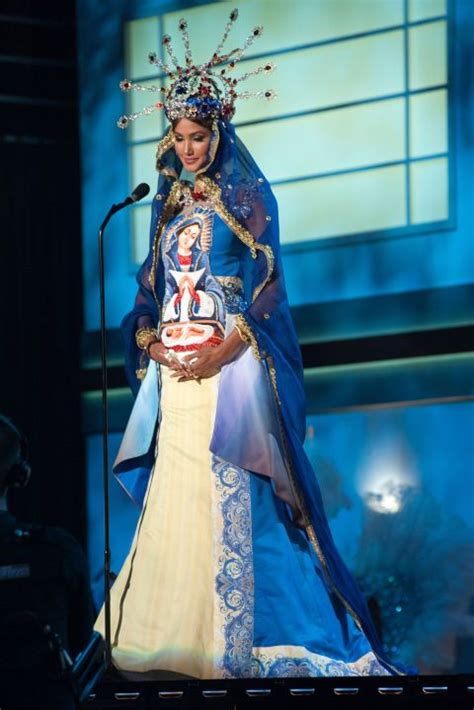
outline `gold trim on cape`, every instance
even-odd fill
[[[234,276],[215,276],[216,279],[222,286],[232,288],[239,290],[243,290],[243,281],[240,277]]]
[[[232,231],[249,249],[253,258],[257,259],[257,251],[261,251],[266,259],[267,267],[267,274],[264,280],[254,290],[252,300],[253,303],[269,281],[273,272],[274,264],[274,257],[272,248],[269,245],[261,244],[256,240],[252,233],[243,226],[226,208],[221,198],[221,188],[209,178],[203,176],[199,178],[199,184],[202,188],[204,193],[210,197],[216,212]]]
[[[158,306],[160,306],[155,293],[155,275],[158,258],[159,247],[163,229],[170,216],[170,210],[178,203],[178,197],[181,193],[181,185],[177,179],[173,183],[156,228],[153,240],[152,253],[152,264],[148,278]]]
[[[156,153],[156,169],[161,173],[166,176],[171,177],[178,178],[176,171],[170,168],[161,165],[161,159],[164,154],[165,153],[174,146],[174,137],[172,127],[170,127],[167,133],[163,139],[157,144]]]
[[[257,341],[253,332],[242,313],[240,313],[235,317],[234,324],[234,328],[237,330],[242,341],[247,343],[251,345],[252,352],[257,360],[261,360],[262,358],[260,354]]]

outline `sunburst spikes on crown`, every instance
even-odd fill
[[[237,92],[238,84],[257,74],[269,73],[275,69],[275,64],[269,62],[236,78],[229,76],[246,51],[263,32],[263,27],[259,26],[254,28],[242,47],[223,55],[222,50],[233,25],[238,16],[238,10],[234,9],[231,13],[222,38],[210,60],[200,65],[194,64],[189,42],[188,26],[185,19],[180,19],[178,25],[183,41],[185,52],[185,67],[180,65],[174,53],[170,36],[165,34],[162,41],[173,67],[162,61],[153,51],[148,54],[149,62],[159,68],[169,80],[169,86],[145,86],[126,80],[120,82],[120,87],[123,91],[160,92],[162,99],[134,113],[120,117],[116,124],[121,128],[125,128],[140,116],[164,109],[167,118],[171,121],[181,118],[218,119],[231,120],[235,112],[235,99],[262,98],[269,100],[275,97],[276,93],[271,90],[250,92],[250,91]],[[224,63],[224,68],[215,69]]]

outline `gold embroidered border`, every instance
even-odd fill
[[[274,393],[274,394],[279,405],[281,405],[281,401],[279,397],[278,388],[277,390],[276,370],[273,363],[273,359],[270,357],[268,357],[268,362],[269,372]]]
[[[232,276],[215,276],[216,280],[225,287],[236,288],[234,289],[243,290],[243,282],[240,277]]]
[[[234,322],[234,326],[238,332],[240,337],[244,342],[248,343],[251,347],[254,355],[257,360],[262,360],[259,350],[257,341],[253,332],[242,314],[238,314],[235,318]]]
[[[181,193],[181,184],[176,180],[173,184],[165,204],[155,232],[152,250],[153,251],[152,264],[149,275],[149,282],[154,294],[155,280],[155,274],[158,258],[159,246],[163,229],[165,224],[169,219],[171,208],[177,205],[178,197]]]
[[[214,204],[215,211],[233,232],[250,250],[253,259],[257,259],[257,251],[263,252],[267,263],[267,273],[266,277],[261,284],[254,289],[253,296],[253,302],[263,289],[270,279],[273,272],[274,264],[274,257],[273,252],[270,246],[258,243],[251,232],[244,227],[227,209],[221,199],[221,188],[208,177],[199,177],[199,183],[206,195],[209,195]]]
[[[166,175],[173,173],[172,177],[177,177],[175,171],[171,171],[168,169],[162,169],[160,162],[162,157],[174,144],[174,136],[171,126],[169,130],[163,139],[157,144],[156,151],[156,169]]]
[[[136,331],[135,336],[136,343],[138,348],[145,351],[152,338],[155,340],[159,337],[159,333],[155,328],[147,327],[141,327]]]

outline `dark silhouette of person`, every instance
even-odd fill
[[[0,707],[63,709],[75,707],[72,691],[64,680],[62,672],[88,643],[93,629],[94,611],[85,556],[79,543],[65,529],[19,521],[8,509],[8,493],[11,487],[24,488],[28,483],[32,471],[28,458],[26,438],[7,417],[0,415]]]

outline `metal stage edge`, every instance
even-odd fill
[[[152,680],[140,681],[124,680],[107,673],[82,706],[85,710],[103,710],[115,708],[141,710],[159,708],[179,709],[198,708],[207,708],[215,710],[239,710],[243,708],[288,708],[332,710],[345,709],[381,710],[393,708],[423,708],[437,710],[474,710],[474,675],[428,676],[399,676],[353,677],[250,679],[228,680]]]

